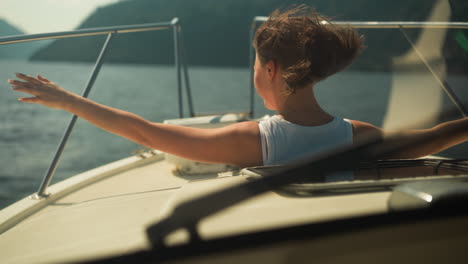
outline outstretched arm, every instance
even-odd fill
[[[131,113],[100,104],[67,91],[53,82],[46,79],[39,75],[37,78],[17,73],[18,78],[24,81],[8,80],[14,90],[33,95],[33,97],[21,97],[18,101],[41,104],[51,108],[66,110],[105,130],[146,146],[197,161],[216,163],[224,163],[242,166],[260,165],[262,161],[258,125],[254,122],[244,122],[216,129],[203,129],[164,124],[151,122]]]
[[[417,158],[436,153],[456,145],[464,142],[468,140],[468,117],[456,120],[450,121],[440,124],[429,129],[417,129],[398,132],[398,135],[406,140],[411,141],[430,136],[431,140],[427,140],[420,144],[402,150],[386,158],[403,159]],[[383,130],[368,123],[352,120],[355,141],[361,138],[369,136],[376,136],[385,137],[385,134],[391,134]],[[458,132],[453,133],[454,130]]]

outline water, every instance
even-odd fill
[[[0,209],[36,191],[53,156],[63,132],[71,117],[68,113],[32,104],[19,103],[16,99],[21,95],[11,90],[5,80],[14,77],[13,72],[32,74],[39,73],[73,92],[80,93],[92,69],[93,64],[51,63],[35,63],[20,61],[0,61]],[[156,122],[178,117],[176,75],[173,67],[132,65],[104,65],[89,98],[104,104],[129,111]],[[393,75],[390,73],[346,72],[333,77],[317,87],[318,99],[325,108],[333,114],[372,123],[380,127],[385,113]],[[200,67],[190,69],[191,84],[195,111],[201,113],[235,111],[246,111],[249,106],[249,69]],[[79,119],[64,153],[53,182],[59,181],[75,174],[130,155],[131,152],[141,146],[101,130]],[[264,108],[258,95],[255,99],[256,116],[272,113]],[[423,74],[420,78],[428,78]],[[466,79],[458,82],[466,83]]]

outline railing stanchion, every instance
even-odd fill
[[[255,108],[254,101],[255,95],[253,79],[254,75],[254,69],[253,71],[254,63],[254,49],[252,46],[257,22],[254,20],[252,24],[250,32],[249,47],[249,63],[250,83],[250,106],[249,117],[252,118],[254,117],[254,106]]]
[[[55,172],[63,151],[66,145],[77,120],[77,116],[73,115],[58,147],[53,160],[46,173],[36,195],[43,198],[48,196],[46,190],[52,179]],[[82,95],[83,97],[87,97],[94,84],[94,83],[103,63],[104,58],[109,44],[112,38],[113,33],[109,33],[103,45],[92,72],[89,78]]]
[[[174,57],[176,72],[177,81],[178,89],[178,96],[179,114],[179,118],[183,118],[184,113],[183,106],[182,90],[181,75],[180,51],[179,42],[179,36],[178,32],[179,30],[179,26],[178,19],[174,19],[172,23],[173,23],[173,27],[174,47]]]
[[[182,31],[181,27],[179,33],[179,38],[180,42],[179,44],[181,61],[184,74],[184,80],[187,96],[188,105],[190,116],[193,117],[195,116],[195,113],[193,105],[192,97],[191,88],[189,80],[188,67],[186,50],[185,49],[184,40],[182,32]]]

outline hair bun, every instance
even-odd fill
[[[303,87],[310,83],[311,81],[311,64],[312,64],[310,60],[302,60],[293,65],[290,66],[283,70],[282,78],[292,90],[297,89],[295,88]]]

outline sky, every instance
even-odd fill
[[[5,20],[27,34],[73,30],[97,8],[103,6],[120,1],[118,0],[0,0],[0,18]]]

